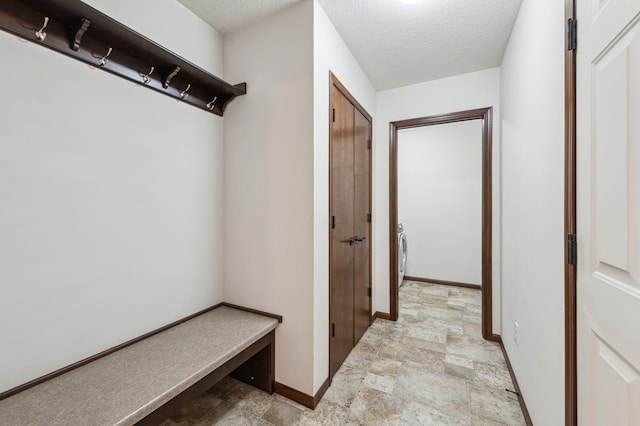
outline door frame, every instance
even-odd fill
[[[331,279],[332,257],[331,230],[332,196],[332,148],[333,144],[332,121],[332,109],[331,96],[332,88],[335,86],[355,108],[358,111],[366,118],[369,123],[369,139],[370,143],[369,158],[369,203],[370,209],[373,209],[372,202],[372,195],[373,163],[372,159],[373,149],[372,139],[373,123],[372,117],[366,110],[340,81],[331,70],[329,71],[328,112],[328,141],[329,145],[328,150],[329,155],[328,168],[329,181],[328,194],[329,200],[328,204],[329,208],[327,214],[329,251],[329,255],[328,316],[329,360],[329,381],[331,381],[335,372],[331,371],[331,357],[333,349],[331,333],[331,312],[332,314],[331,298],[332,284]],[[371,290],[372,287],[372,250],[373,246],[372,227],[372,221],[370,220],[368,225],[370,238],[369,247],[369,281],[368,285]],[[372,295],[369,298],[369,325],[373,322],[372,310]]]
[[[492,121],[493,107],[482,108],[404,120],[390,122],[389,169],[389,218],[390,286],[390,319],[396,321],[399,315],[397,255],[398,182],[397,172],[398,166],[398,130],[426,126],[466,121],[478,119],[482,120],[482,267],[482,283],[481,288],[482,310],[482,335],[485,340],[499,341],[499,335],[493,333],[492,326],[492,134],[493,130]]]
[[[565,426],[577,426],[577,321],[576,317],[577,271],[577,259],[575,264],[569,264],[568,235],[576,235],[576,191],[577,187],[576,178],[576,149],[577,145],[576,132],[576,49],[568,49],[569,39],[569,31],[565,31],[565,143],[564,188],[564,243],[567,248],[565,252],[564,266],[565,359]],[[565,0],[565,21],[568,25],[569,19],[576,19],[576,0]]]

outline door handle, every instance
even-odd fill
[[[366,241],[366,237],[361,237],[356,236],[352,237],[348,240],[343,240],[343,242],[348,242],[350,246],[351,245],[354,245],[364,241],[365,239]]]

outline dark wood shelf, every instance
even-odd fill
[[[79,0],[0,0],[0,29],[156,91],[206,111],[222,116],[227,105],[237,96],[246,94],[246,83],[232,85],[216,77]],[[47,19],[47,27],[39,31]]]

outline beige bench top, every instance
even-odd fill
[[[277,327],[278,323],[276,319],[228,307],[222,306],[104,357],[41,384],[0,401],[0,425],[130,425],[138,421],[216,369]]]

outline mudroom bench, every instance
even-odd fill
[[[225,376],[230,375],[266,391],[272,394],[275,365],[275,330],[282,318],[275,315],[265,314],[228,305],[222,305],[79,367],[8,397],[0,401],[0,425],[156,425],[202,394]]]

